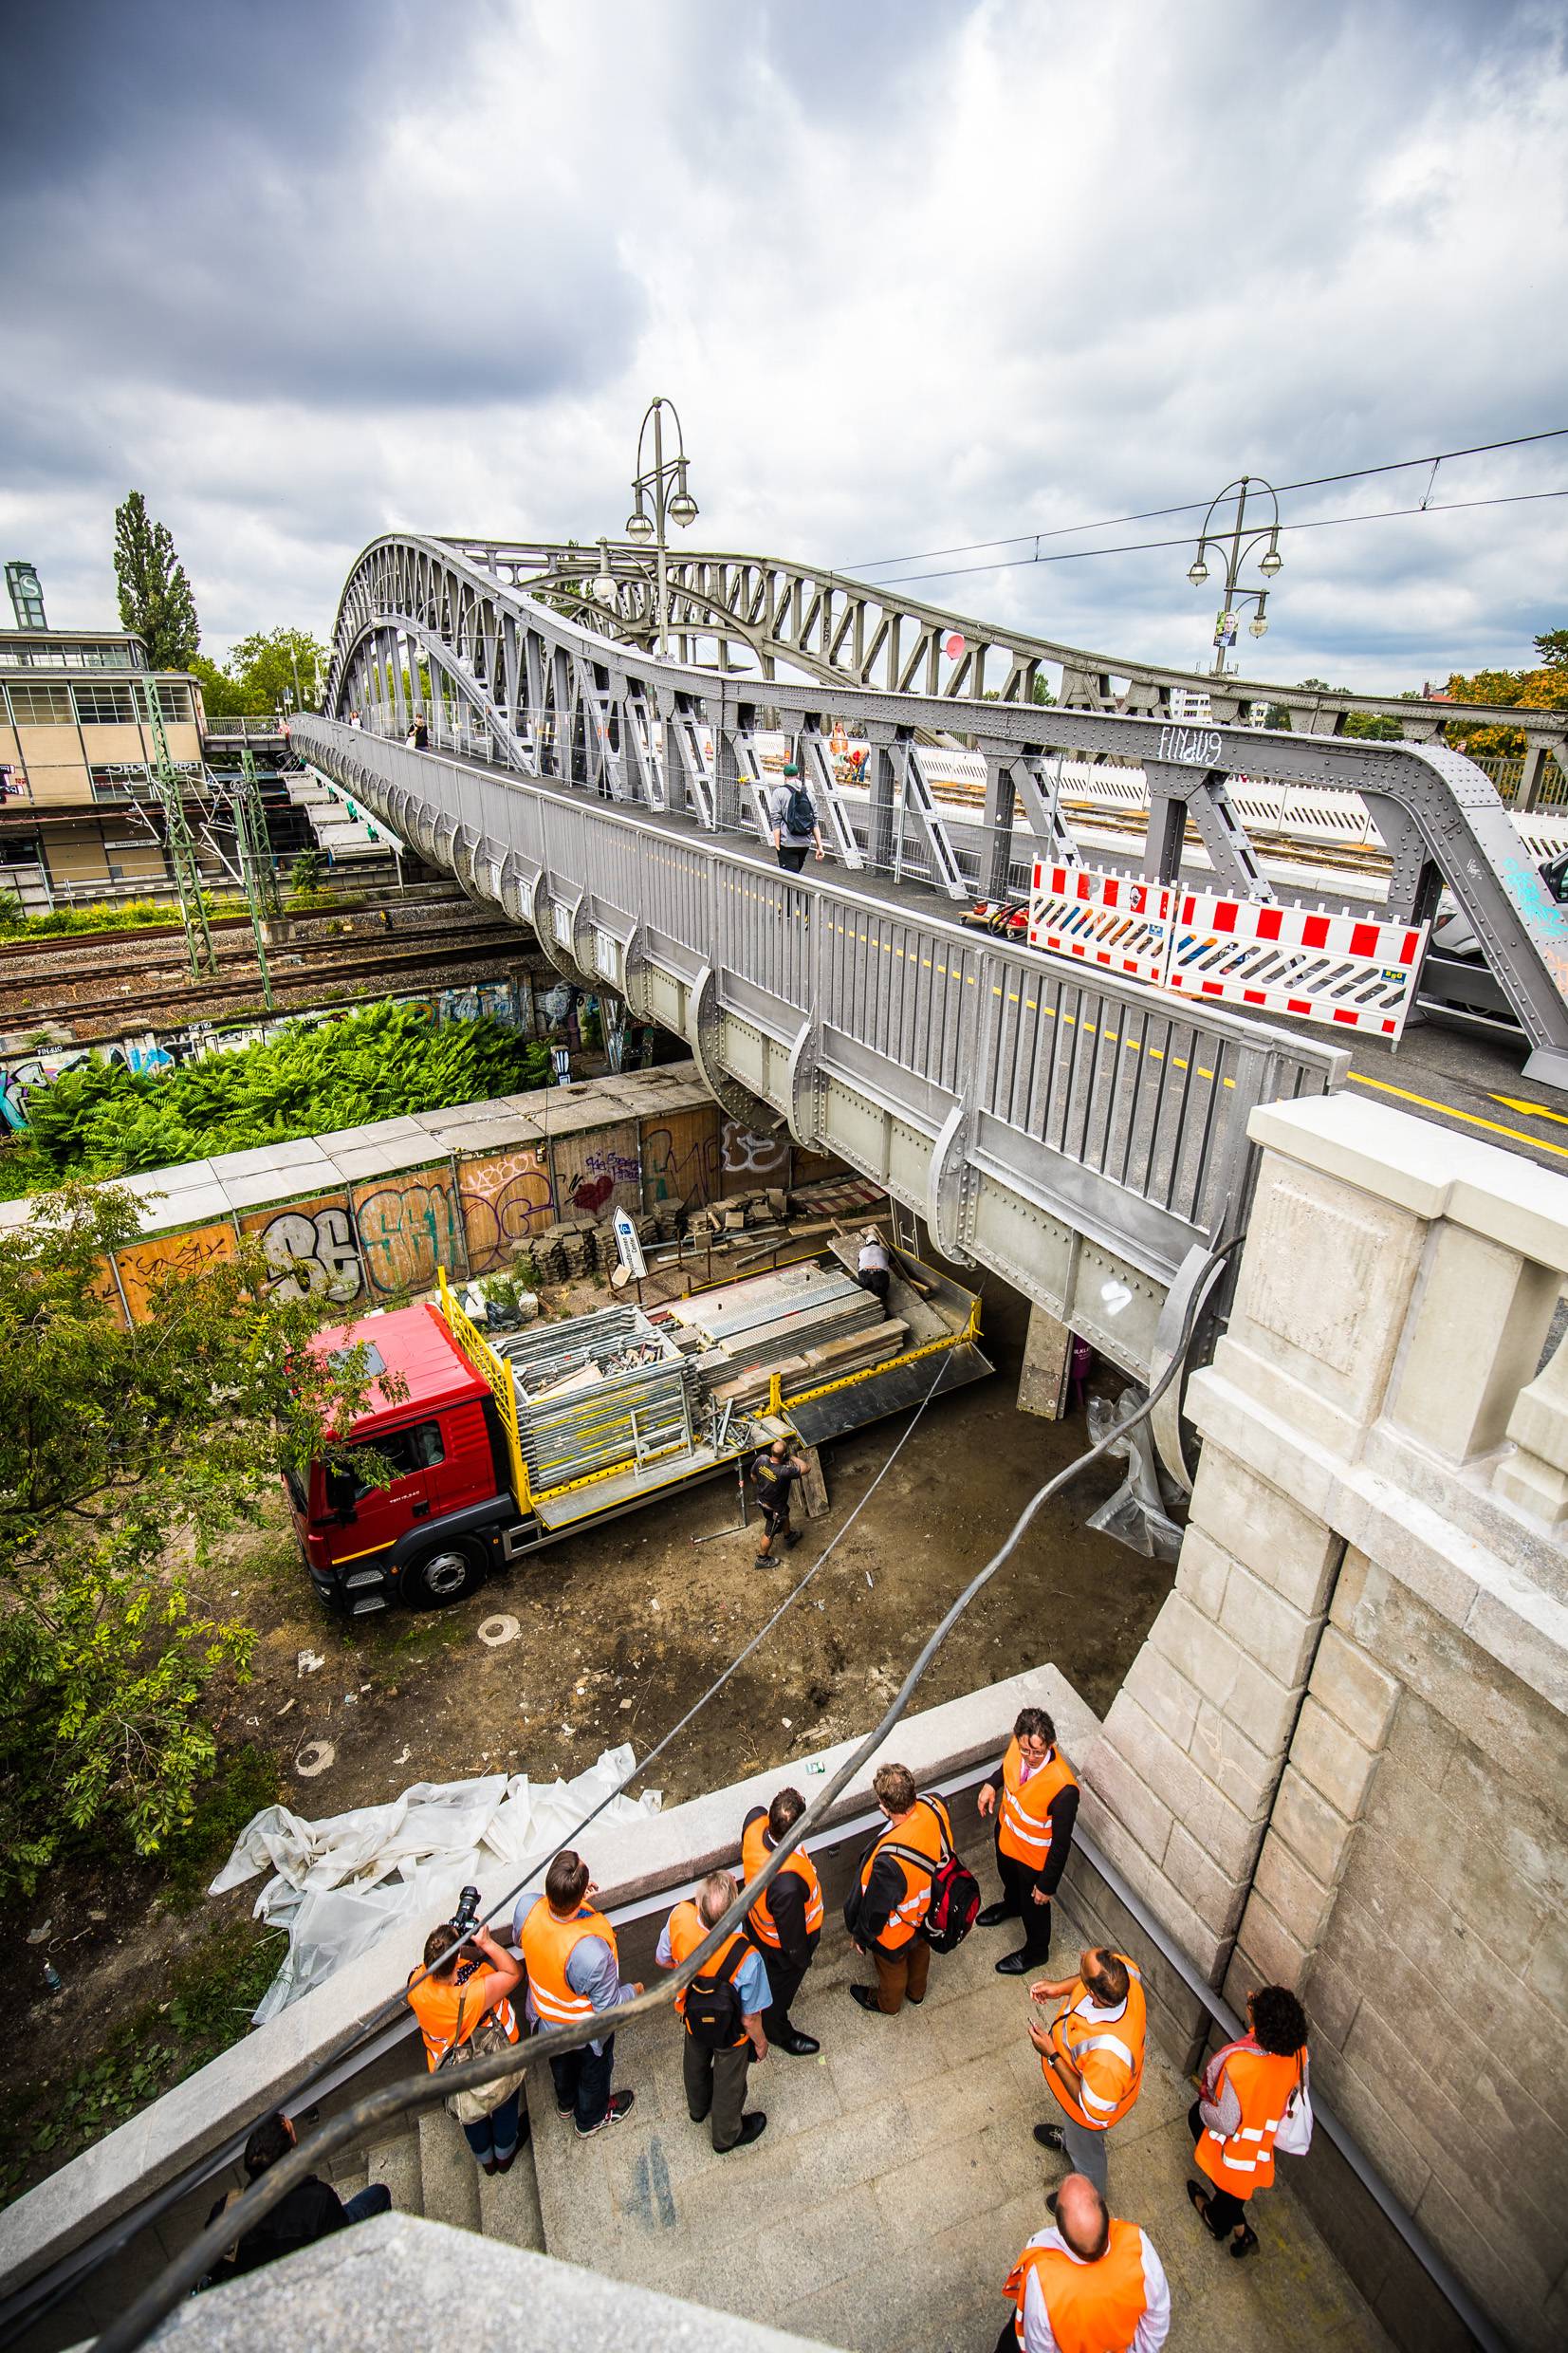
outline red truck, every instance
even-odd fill
[[[441,1302],[390,1311],[318,1334],[313,1344],[325,1355],[355,1343],[369,1350],[370,1403],[349,1432],[349,1445],[373,1450],[397,1474],[378,1488],[346,1468],[318,1461],[285,1481],[309,1576],[322,1600],[346,1616],[371,1615],[395,1602],[428,1607],[463,1600],[491,1575],[554,1541],[722,1472],[777,1433],[780,1414],[809,1446],[919,1401],[934,1379],[944,1391],[991,1371],[978,1345],[978,1299],[928,1267],[918,1291],[896,1275],[887,1347],[877,1362],[786,1394],[775,1375],[763,1412],[736,1410],[712,1393],[714,1350],[697,1365],[674,1326],[622,1305],[489,1342],[461,1310],[442,1281]],[[815,1291],[858,1296],[842,1249],[824,1256]],[[748,1288],[738,1284],[705,1293],[718,1315]],[[380,1374],[396,1375],[400,1396],[387,1396]]]

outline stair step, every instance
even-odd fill
[[[480,2227],[485,2236],[511,2246],[544,2252],[544,2233],[537,2176],[531,2141],[521,2148],[510,2170],[505,2176],[479,2175]]]
[[[391,2140],[371,2146],[368,2163],[369,2180],[384,2182],[391,2193],[395,2212],[418,2216],[424,2214],[419,2139],[415,2133],[410,2132]]]
[[[344,2200],[368,2185],[367,2158],[362,2150],[349,2150],[331,2158],[328,2168],[332,2186]]]
[[[480,2169],[456,2121],[442,2107],[424,2111],[419,2117],[418,2140],[423,2216],[475,2233],[480,2230]]]

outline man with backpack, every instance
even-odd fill
[[[908,1767],[889,1762],[877,1768],[872,1786],[888,1826],[868,1846],[844,1909],[845,1924],[858,1951],[874,1958],[878,1981],[876,1990],[853,1983],[850,1995],[863,2010],[884,2015],[896,2014],[907,1998],[914,2006],[924,2000],[932,1949],[950,1950],[968,1930],[978,1908],[978,1888],[954,1854],[950,1819],[945,1802],[935,1794],[920,1795]]]
[[[779,867],[795,874],[802,871],[807,851],[814,845],[817,862],[822,862],[824,851],[813,796],[802,782],[799,766],[792,762],[784,769],[784,782],[770,796],[769,811]]]
[[[675,2000],[683,2021],[683,2075],[689,2111],[693,2122],[710,2121],[711,2144],[717,2154],[752,2144],[766,2128],[766,2112],[744,2113],[748,2066],[768,2053],[762,2015],[772,2000],[766,1968],[745,1930],[733,1931]],[[707,1876],[694,1896],[676,1906],[662,1932],[655,1955],[659,1966],[678,1969],[719,1922],[738,1893],[737,1882],[722,1870]]]

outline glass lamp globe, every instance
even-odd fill
[[[1202,586],[1208,578],[1208,567],[1200,557],[1193,562],[1189,571],[1188,577],[1191,584]]]
[[[628,518],[625,528],[627,539],[644,544],[655,536],[655,528],[653,522],[640,508]]]
[[[1267,632],[1268,624],[1265,617],[1258,615],[1251,621],[1249,625],[1250,634],[1256,639],[1260,639]]]
[[[697,504],[689,492],[683,489],[676,492],[670,502],[669,512],[671,517],[677,525],[688,526],[695,519],[698,512]]]
[[[1282,559],[1275,547],[1271,546],[1260,561],[1260,570],[1265,575],[1271,577],[1279,572],[1282,567]]]

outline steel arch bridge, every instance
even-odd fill
[[[581,553],[390,534],[366,548],[344,585],[323,717],[295,721],[294,747],[479,896],[532,928],[561,974],[685,1037],[711,1091],[741,1122],[839,1154],[924,1216],[944,1253],[993,1269],[1139,1379],[1157,1373],[1196,1300],[1223,1306],[1212,1252],[1244,1219],[1255,1161],[1245,1124],[1256,1103],[1337,1086],[1348,1061],[1337,1047],[1041,957],[961,924],[958,907],[1020,886],[1037,855],[1078,862],[1055,795],[1061,753],[1139,762],[1150,783],[1149,868],[1173,878],[1190,817],[1227,888],[1270,897],[1226,787],[1229,774],[1354,788],[1365,797],[1393,855],[1393,912],[1426,913],[1447,879],[1476,926],[1534,1044],[1538,1076],[1568,1083],[1568,917],[1551,901],[1487,779],[1450,750],[1049,706],[1022,692],[1048,656],[1039,642],[990,633],[978,676],[1005,653],[1011,699],[911,688],[913,631],[952,617],[870,618],[813,609],[812,575],[755,559],[694,558],[671,602],[675,659],[650,649],[650,577],[629,558],[595,595]],[[795,737],[837,859],[826,880],[781,875],[770,856],[761,735],[773,726]],[[923,772],[922,741],[958,732],[985,757],[985,824],[956,840]],[[842,789],[829,746],[838,720],[867,745],[864,790]],[[1186,1479],[1175,1385],[1155,1426],[1161,1459]],[[430,726],[426,751],[401,741],[416,711]]]

